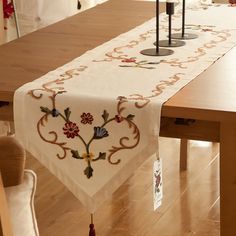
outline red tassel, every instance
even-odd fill
[[[93,222],[93,214],[91,214],[91,224],[89,226],[90,230],[89,231],[89,236],[96,236],[96,234]]]
[[[89,232],[89,236],[96,236],[95,227],[94,229],[94,224],[90,224],[89,226],[90,228]]]

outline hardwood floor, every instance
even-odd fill
[[[163,170],[164,192],[163,205],[156,211],[152,211],[152,165],[154,157],[149,159],[113,194],[112,198],[104,203],[98,210],[95,215],[95,223],[97,236],[197,236],[219,236],[219,168],[218,145],[209,143],[197,142],[191,141],[188,168],[186,172],[179,172],[179,140],[175,139],[166,139],[162,138],[160,144],[160,150],[163,161]],[[88,235],[88,228],[90,216],[80,203],[63,185],[32,157],[28,156],[27,163],[27,168],[33,169],[38,174],[38,184],[35,201],[35,205],[38,224],[41,236],[83,236]]]

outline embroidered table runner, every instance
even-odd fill
[[[87,208],[92,214],[100,204],[112,193],[150,156],[158,150],[158,140],[160,121],[161,107],[164,102],[218,59],[236,44],[236,9],[225,5],[214,5],[206,8],[201,6],[186,10],[186,31],[198,34],[198,39],[186,41],[186,46],[174,48],[174,54],[166,57],[149,57],[141,55],[139,51],[152,47],[155,40],[155,18],[116,38],[90,51],[57,69],[30,83],[26,84],[17,90],[14,97],[14,116],[16,132],[16,136],[30,152],[67,186],[74,194]],[[163,13],[160,17],[160,39],[166,38],[168,27],[168,17]],[[173,31],[180,32],[181,22],[181,12],[180,8],[173,18]]]

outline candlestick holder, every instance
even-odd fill
[[[142,54],[148,56],[165,56],[170,55],[174,53],[174,51],[169,49],[159,48],[159,0],[156,0],[156,47],[154,48],[145,49],[140,52]]]
[[[168,24],[168,40],[160,40],[159,42],[159,46],[164,47],[179,47],[185,45],[185,42],[180,40],[172,40],[171,29],[172,31],[172,24],[171,26],[172,21],[171,17],[174,13],[174,2],[166,2],[166,13],[168,16],[169,23]],[[156,44],[155,42],[154,45]]]
[[[172,38],[175,39],[181,39],[185,40],[194,39],[198,37],[198,35],[190,33],[185,33],[185,0],[183,0],[182,5],[182,31],[183,32],[179,33],[172,34]]]

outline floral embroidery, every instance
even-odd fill
[[[51,112],[52,116],[55,117],[59,116],[59,111],[54,108],[53,108]]]
[[[0,9],[1,12],[3,10],[3,18],[6,19],[10,18],[13,14],[15,10],[14,9],[13,1],[3,0],[3,8],[4,9]],[[8,27],[4,26],[4,29],[7,30],[7,28]]]
[[[152,66],[145,66],[148,65],[154,65],[161,64],[159,63],[163,61],[161,60],[157,62],[149,62],[145,60],[141,61],[138,62],[135,58],[136,57],[132,57],[130,58],[126,58],[121,60],[121,62],[126,63],[128,63],[128,66],[127,64],[125,65],[118,65],[121,67],[132,67],[137,68],[152,69],[156,69],[156,67]]]
[[[200,47],[198,48],[194,51],[194,55],[186,58],[185,60],[181,60],[177,58],[172,58],[168,60],[162,60],[162,63],[164,63],[168,64],[173,67],[178,67],[184,69],[186,69],[188,63],[192,63],[198,60],[202,57],[207,54],[207,50],[211,48],[215,48],[218,44],[228,40],[226,39],[232,35],[229,32],[229,30],[216,31],[212,30],[207,30],[204,32],[210,31],[211,34],[216,36],[216,38],[204,44]],[[200,28],[199,28],[199,29],[203,30]]]
[[[82,155],[83,159],[85,159],[87,161],[92,161],[92,160],[94,156],[94,154],[92,153],[83,153]]]
[[[108,132],[105,128],[101,127],[94,127],[94,134],[93,138],[95,139],[99,139],[109,136]]]
[[[155,29],[151,29],[146,32],[139,35],[138,39],[130,41],[130,42],[125,45],[120,46],[113,49],[112,51],[105,53],[105,58],[100,60],[93,60],[93,62],[110,62],[114,60],[119,60],[126,59],[127,55],[123,52],[124,49],[128,49],[133,48],[138,45],[142,42],[147,40],[149,38],[154,34],[155,34],[156,30]],[[161,25],[160,28],[161,30]]]
[[[123,59],[122,62],[130,63],[131,62],[136,62],[136,59],[134,58],[125,58],[127,59]]]
[[[186,24],[185,28],[187,29],[196,30],[200,30],[204,32],[212,31],[214,30],[212,29],[216,27],[212,25],[200,25],[190,24]]]
[[[71,122],[67,122],[67,124],[66,122],[63,128],[64,133],[67,137],[68,138],[75,138],[73,137],[78,136],[79,130],[78,125],[77,127],[76,123]]]
[[[181,73],[177,73],[165,80],[161,80],[152,90],[150,95],[144,96],[140,94],[131,94],[127,97],[121,96],[120,95],[117,99],[124,102],[131,101],[136,101],[135,103],[135,107],[139,109],[143,108],[151,102],[151,99],[156,97],[163,93],[164,90],[170,86],[174,85],[177,82],[182,78],[180,77],[186,74]]]
[[[118,115],[115,116],[115,121],[118,123],[122,122],[124,119],[122,116]]]
[[[94,120],[92,115],[89,113],[83,113],[81,116],[82,120],[81,118],[81,123],[86,124],[92,124],[93,120]]]
[[[156,194],[160,192],[161,182],[161,172],[160,171],[156,171],[155,175],[154,173],[155,181],[155,192]]]
[[[105,160],[107,159],[110,164],[118,164],[121,160],[114,161],[111,159],[114,154],[119,151],[125,149],[131,149],[137,146],[140,140],[140,135],[139,130],[135,124],[133,123],[134,115],[130,114],[125,117],[120,114],[126,109],[121,105],[128,101],[120,98],[124,98],[121,95],[118,101],[117,110],[118,114],[114,117],[110,117],[110,115],[105,109],[102,114],[103,122],[100,126],[93,127],[94,131],[92,136],[88,142],[80,135],[80,130],[76,123],[75,123],[70,120],[71,112],[70,108],[66,108],[63,113],[56,108],[51,109],[47,107],[39,107],[44,114],[37,124],[37,129],[40,137],[45,141],[52,144],[58,145],[64,152],[63,156],[56,155],[60,159],[64,159],[66,156],[67,150],[70,150],[73,158],[77,159],[86,160],[87,166],[84,171],[84,174],[90,179],[93,175],[92,161],[93,162],[100,160]],[[99,152],[97,158],[94,153],[90,151],[90,146],[93,141],[102,139],[109,136],[109,134],[105,126],[111,122],[116,121],[119,120],[125,120],[128,124],[129,129],[133,129],[133,139],[136,143],[129,145],[123,142],[130,138],[124,137],[120,138],[120,146],[114,146],[108,151],[109,153],[108,157],[106,152]],[[79,138],[84,147],[86,152],[80,155],[79,150],[74,150],[67,147],[65,142],[59,142],[57,133],[54,131],[49,132],[55,137],[51,140],[45,138],[41,131],[41,126],[45,126],[45,122],[47,122],[49,116],[56,118],[62,118],[66,122],[63,128],[62,128],[67,138]],[[91,113],[82,113],[81,118],[87,120],[88,117],[90,122],[93,117],[92,117]],[[56,96],[51,96],[52,103],[55,107],[56,102],[55,103]],[[31,95],[33,93],[28,93]]]
[[[14,6],[12,1],[8,2],[8,0],[3,0],[3,14],[4,18],[10,18],[14,12]]]

